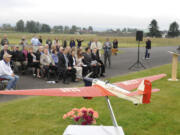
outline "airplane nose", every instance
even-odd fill
[[[83,79],[85,86],[92,86],[93,78],[84,77],[86,78]]]

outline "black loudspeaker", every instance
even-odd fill
[[[136,34],[136,41],[143,41],[143,31],[137,31]]]

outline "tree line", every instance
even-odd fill
[[[87,28],[84,27],[82,28],[75,25],[72,25],[72,27],[59,25],[57,26],[53,26],[51,29],[50,25],[46,24],[43,24],[32,20],[30,21],[25,22],[22,20],[18,20],[20,21],[17,21],[15,26],[14,27],[9,24],[3,24],[1,28],[0,29],[6,31],[12,31],[21,32],[38,33],[48,33],[52,32],[53,33],[70,34],[81,33],[79,34],[89,33],[93,33],[93,28],[94,27],[90,26]]]
[[[83,27],[79,27],[75,25],[70,26],[72,27],[67,26],[59,25],[51,27],[47,24],[43,24],[32,20],[30,21],[25,22],[21,19],[22,20],[17,21],[15,26],[11,26],[10,24],[3,24],[0,28],[1,30],[10,31],[22,32],[37,33],[51,33],[70,34],[77,34],[75,33],[84,34],[90,34],[95,33],[93,34],[115,35],[119,35],[123,36],[130,35],[136,34],[135,33],[138,29],[125,28],[121,30],[120,29],[112,30],[114,29],[109,29],[105,31],[100,32],[94,31],[92,26],[86,27],[88,28]],[[150,23],[148,28],[150,32],[146,33],[146,36],[153,37],[162,37],[163,31],[160,31],[159,28],[157,20],[153,19]],[[180,35],[179,24],[176,22],[172,22],[169,27],[169,30],[165,33],[167,33],[166,37],[177,37]]]

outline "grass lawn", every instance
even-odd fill
[[[97,125],[112,125],[111,119],[107,107],[104,97],[99,98],[95,98],[91,100],[85,100],[81,98],[49,97],[30,97],[26,98],[8,102],[0,104],[0,135],[62,135],[66,127],[70,124],[72,124],[71,120],[63,120],[62,118],[63,114],[69,111],[73,108],[90,107],[94,109],[99,112],[99,118],[97,121]],[[167,77],[153,83],[153,88],[160,88],[161,91],[152,95],[152,103],[143,105],[135,106],[130,102],[114,97],[110,97],[115,114],[119,125],[122,126],[126,135],[180,135],[180,82],[170,82],[166,80],[170,77],[171,65],[166,65],[164,66],[158,67],[147,70],[142,71],[110,79],[111,82],[114,82],[137,78],[162,73],[166,73]],[[180,72],[178,72],[178,77],[180,77]]]

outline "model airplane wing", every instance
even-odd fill
[[[40,96],[58,96],[75,97],[91,97],[108,96],[114,96],[113,94],[100,88],[101,87],[91,86],[93,87],[88,87],[72,88],[56,88],[40,89],[31,89],[23,90],[19,90],[11,91],[13,90],[7,91],[0,91],[0,94],[13,95],[23,95]]]
[[[90,78],[84,78],[85,86],[87,86],[88,87],[72,88],[60,88],[40,89],[32,89],[26,90],[6,91],[0,91],[0,94],[13,95],[23,95],[42,96],[56,96],[75,97],[85,97],[87,98],[103,96],[117,96],[117,97],[131,101],[135,104],[148,103],[150,103],[151,93],[152,92],[156,92],[159,90],[152,90],[151,83],[153,81],[157,80],[166,76],[165,74],[161,74],[159,75],[151,76],[133,80],[116,83],[116,85],[96,79]],[[137,88],[137,90],[133,92],[129,92],[128,90],[130,90],[134,89]]]
[[[114,83],[115,85],[127,90],[132,90],[137,88],[143,80],[150,80],[148,81],[152,82],[156,80],[158,80],[166,76],[166,74],[158,74],[160,75],[156,75],[142,78],[130,80],[116,83]]]

